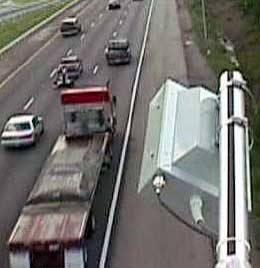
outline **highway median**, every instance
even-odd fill
[[[48,18],[67,5],[72,1],[68,0],[67,0],[62,2],[56,3],[46,8],[45,8],[27,13],[14,19],[8,20],[7,21],[0,24],[0,49],[4,48],[6,46],[10,43],[29,30]]]

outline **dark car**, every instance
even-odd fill
[[[105,49],[105,54],[107,61],[107,62],[109,65],[116,64],[126,64],[130,63],[131,59],[131,55],[129,41],[126,39],[112,39],[114,40],[109,40],[109,41]]]
[[[69,56],[61,58],[61,61],[59,65],[58,69],[66,68],[68,74],[68,78],[73,79],[77,79],[82,74],[83,70],[83,65],[81,60],[75,55],[71,56]]]
[[[82,28],[81,29],[81,25],[79,21],[76,17],[67,17],[67,18],[63,20],[60,29],[61,33],[64,37],[67,36],[76,35],[81,32]]]
[[[121,7],[119,0],[109,0],[108,4],[108,8],[109,10],[116,9],[120,9]]]

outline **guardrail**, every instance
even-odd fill
[[[64,7],[60,10],[56,12],[52,15],[46,19],[29,30],[11,42],[6,46],[0,50],[0,59],[8,52],[19,44],[20,44],[25,40],[40,30],[45,26],[51,22],[67,10],[72,7],[85,0],[75,0],[73,1]]]

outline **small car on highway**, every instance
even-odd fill
[[[110,39],[105,49],[105,54],[107,61],[107,62],[109,65],[116,64],[126,64],[130,63],[131,59],[131,54],[129,42],[127,39]]]
[[[118,0],[109,0],[108,5],[108,9],[111,10],[116,9],[120,9],[121,7],[120,1]]]
[[[56,76],[56,77],[53,82],[53,84],[54,88],[67,87],[73,87],[74,85],[75,78],[69,78],[69,74],[66,66],[64,66],[62,67],[57,69]]]
[[[82,28],[80,23],[77,17],[68,17],[64,19],[61,24],[60,30],[63,37],[67,36],[76,35],[81,32]]]
[[[75,55],[71,56],[69,56],[61,58],[60,65],[59,63],[58,69],[61,68],[65,67],[67,68],[68,78],[75,79],[79,78],[83,71],[83,65],[81,60]]]
[[[1,135],[1,145],[5,147],[19,147],[33,145],[39,140],[44,131],[44,126],[42,117],[37,115],[29,114],[18,114],[10,117],[5,124],[4,128]]]

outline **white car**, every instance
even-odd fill
[[[62,22],[60,29],[61,33],[63,37],[67,36],[76,35],[82,31],[82,27],[80,22],[79,22],[78,18],[74,17],[66,17]]]
[[[31,114],[20,114],[18,115],[14,115],[9,118],[6,123],[4,127],[3,131],[1,135],[1,145],[5,147],[17,147],[24,146],[33,145],[37,142],[44,131],[43,119],[40,116]]]

